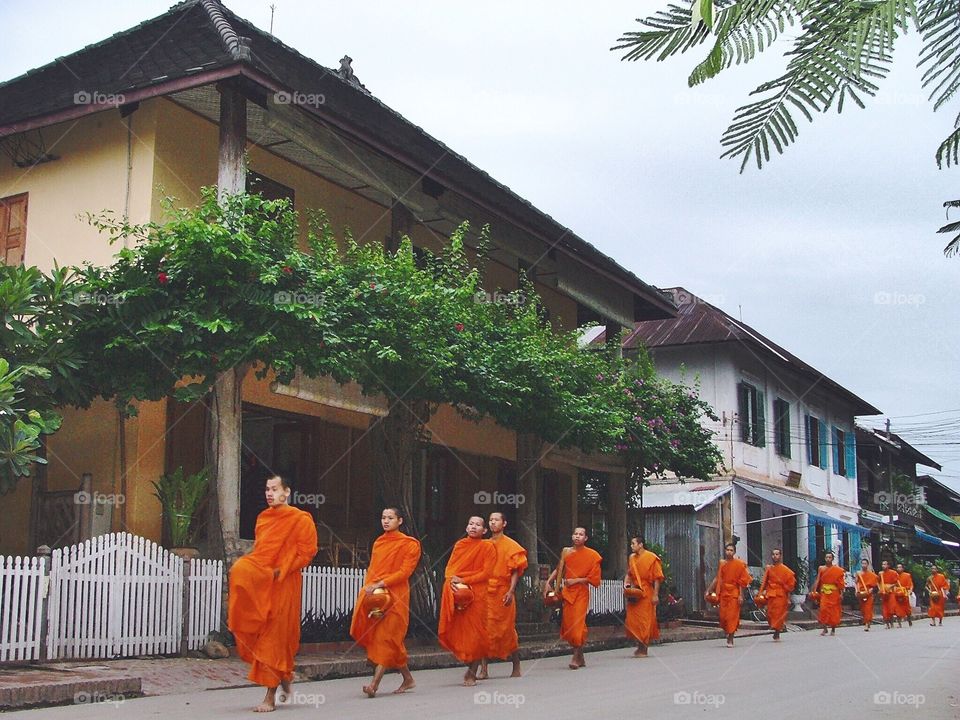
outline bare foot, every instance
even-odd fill
[[[253,709],[253,712],[259,713],[272,712],[276,709],[274,704],[264,701]]]
[[[412,680],[402,682],[400,686],[395,690],[394,689],[393,694],[401,694],[409,690],[412,690],[417,684]]]
[[[572,670],[580,669],[580,665],[574,662],[570,662],[567,667]]]
[[[361,690],[370,698],[374,698],[376,694],[377,689],[369,685],[364,685]]]
[[[517,678],[522,676],[521,671],[518,667],[512,671],[512,672],[510,676],[512,678]]]
[[[463,683],[463,685],[467,687],[471,687],[476,686],[477,682],[477,678],[472,676],[465,676]]]
[[[648,652],[638,650],[633,653],[633,657],[636,658],[644,658],[648,657]]]
[[[827,629],[823,629],[821,633],[819,634],[822,636],[826,636],[828,633]]]
[[[486,671],[482,670],[480,670],[477,675],[476,678],[478,680],[484,680],[488,679],[488,675]]]

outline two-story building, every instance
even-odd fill
[[[490,226],[494,246],[484,279],[489,291],[517,289],[520,270],[532,278],[552,322],[560,329],[598,323],[618,328],[673,315],[675,308],[667,297],[375,97],[355,77],[348,57],[337,71],[322,66],[235,15],[216,0],[186,0],[161,15],[0,85],[0,219],[0,245],[6,262],[40,266],[108,264],[117,250],[82,217],[110,209],[134,223],[163,220],[162,200],[173,195],[182,206],[197,202],[200,188],[227,177],[253,180],[255,189],[290,198],[298,211],[324,209],[337,232],[349,228],[359,241],[393,244],[404,234],[419,248],[438,251],[461,221]],[[0,532],[0,553],[25,554],[41,543],[59,546],[109,530],[126,530],[160,541],[161,510],[150,482],[182,465],[188,473],[203,466],[204,405],[170,402],[141,402],[136,416],[123,422],[113,405],[101,401],[85,412],[66,408],[63,428],[47,442],[48,465],[3,499],[5,522]],[[263,505],[262,481],[269,472],[293,476],[301,493],[325,501],[312,509],[331,557],[352,557],[380,531],[367,432],[383,403],[331,382],[300,380],[286,387],[248,373],[242,387],[243,427],[238,501],[240,538],[252,538],[254,517]],[[607,461],[541,447],[489,421],[466,422],[451,407],[441,407],[431,420],[416,469],[418,522],[441,552],[461,535],[467,515],[492,509],[475,501],[499,493],[524,496],[526,505],[514,509],[535,561],[551,562],[577,521],[577,479],[583,467],[616,472]],[[80,487],[120,500],[79,509],[72,504]],[[128,461],[120,467],[121,427]]]
[[[876,414],[881,411],[753,328],[680,287],[669,289],[679,310],[676,318],[639,322],[624,342],[624,354],[648,350],[658,373],[674,381],[699,384],[701,397],[715,409],[719,421],[704,420],[722,452],[726,472],[711,481],[711,497],[718,485],[729,493],[729,512],[724,514],[723,535],[736,543],[738,555],[747,561],[757,577],[774,547],[782,547],[786,564],[795,568],[808,562],[815,569],[827,549],[835,552],[838,563],[849,569],[859,561],[862,537],[868,532],[858,524],[858,497],[855,416]],[[673,486],[673,492],[690,497],[697,484]],[[671,489],[657,487],[658,498]]]

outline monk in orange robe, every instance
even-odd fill
[[[882,615],[887,629],[892,629],[894,618],[899,624],[899,620],[896,616],[896,597],[894,593],[894,588],[898,585],[899,579],[899,575],[895,570],[890,567],[889,561],[883,559],[880,574],[879,592],[882,600]]]
[[[638,536],[631,538],[631,548],[632,552],[628,558],[628,570],[624,579],[624,587],[640,588],[643,592],[642,597],[628,599],[626,606],[625,628],[627,636],[637,641],[638,645],[633,657],[648,657],[648,645],[652,639],[657,639],[660,635],[656,617],[656,608],[659,601],[659,592],[661,584],[665,579],[660,558],[654,553],[646,549],[644,539]]]
[[[862,621],[865,631],[869,631],[873,617],[874,595],[879,585],[879,576],[870,570],[870,563],[866,557],[861,560],[861,569],[857,574],[855,580],[855,589],[858,594],[858,602],[862,616]],[[867,598],[859,598],[859,593],[866,592]]]
[[[845,583],[845,569],[834,565],[834,553],[827,551],[824,556],[825,564],[819,567],[813,590],[820,592],[820,600],[819,621],[822,626],[821,636],[829,635],[835,635],[836,627],[840,625],[842,610],[841,602]]]
[[[600,584],[602,558],[598,552],[586,546],[588,535],[584,527],[576,527],[572,536],[573,546],[562,549],[560,564],[551,574],[544,588],[544,598],[555,580],[561,584],[562,601],[560,638],[572,646],[574,651],[568,667],[573,670],[586,666],[582,647],[587,642],[588,632],[586,620],[589,609],[590,594],[589,585],[596,587]]]
[[[485,627],[487,615],[487,583],[493,572],[497,552],[493,545],[482,540],[486,531],[484,518],[473,515],[469,520],[466,529],[466,536],[458,541],[453,548],[446,567],[440,607],[438,635],[441,646],[447,649],[468,666],[463,681],[464,686],[476,686],[478,668],[482,659],[487,656],[489,645]],[[454,596],[454,585],[467,584],[473,592],[473,598],[469,605],[457,607]]]
[[[410,598],[409,579],[417,567],[421,553],[420,542],[400,531],[404,518],[398,507],[384,508],[381,517],[382,535],[374,542],[364,584],[358,596],[352,619],[350,634],[367,652],[368,661],[375,665],[374,676],[370,684],[361,688],[368,697],[373,698],[387,669],[398,669],[402,677],[402,683],[393,693],[400,694],[416,686],[407,664],[408,658],[404,642],[409,624],[409,608]],[[379,589],[387,589],[390,598],[389,604],[381,614],[366,612],[363,601]]]
[[[796,580],[794,572],[782,562],[782,552],[781,548],[774,548],[771,553],[772,563],[766,567],[764,575],[759,592],[764,594],[767,599],[766,612],[769,626],[773,631],[773,641],[780,641],[780,635],[785,629],[789,605],[789,595],[796,585]]]
[[[300,643],[302,569],[310,563],[318,550],[316,528],[312,515],[287,504],[292,489],[281,477],[275,476],[267,479],[265,492],[268,508],[259,514],[255,527],[254,550],[235,561],[229,575],[228,628],[232,631],[240,657],[252,665],[248,679],[267,688],[264,699],[254,712],[267,712],[275,710],[278,686],[282,686],[281,702],[289,695],[295,656]]]
[[[734,647],[734,637],[740,621],[740,609],[742,602],[742,591],[752,583],[752,578],[745,563],[735,556],[735,544],[729,543],[724,547],[725,558],[719,565],[717,574],[707,591],[707,595],[716,591],[720,599],[719,614],[719,622],[726,635],[726,647],[730,648]]]
[[[939,618],[939,625],[942,625],[944,614],[945,601],[949,594],[950,583],[939,567],[934,566],[932,573],[927,583],[927,589],[931,592],[928,611],[928,616],[931,620],[931,626],[935,626],[935,620]]]
[[[522,677],[518,650],[519,640],[516,628],[516,613],[515,590],[519,579],[527,568],[527,552],[522,546],[504,533],[507,523],[502,512],[491,512],[488,521],[491,537],[487,541],[495,547],[496,555],[492,576],[488,580],[487,616],[486,623],[490,657],[510,660],[512,664],[511,677]],[[481,663],[478,679],[486,679],[488,675],[488,662],[486,656]]]
[[[899,586],[903,588],[905,592],[896,594],[896,612],[899,626],[902,627],[901,619],[906,618],[909,626],[912,627],[912,612],[910,602],[910,594],[914,588],[914,584],[911,573],[906,572],[902,563],[898,563],[897,568]]]

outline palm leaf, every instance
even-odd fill
[[[960,85],[960,13],[960,0],[923,0],[918,11],[920,30],[924,44],[919,63],[920,67],[927,66],[922,78],[923,88],[931,87],[930,99],[934,102],[934,110],[938,109],[955,95]]]
[[[959,233],[944,247],[944,255],[949,258],[960,253],[960,221],[949,223],[938,229],[937,233]],[[944,207],[948,209],[952,207],[960,207],[960,200],[952,200],[944,203]]]

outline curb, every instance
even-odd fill
[[[76,678],[92,671],[78,671],[52,671],[63,677],[44,678],[32,683],[28,680],[23,685],[11,687],[0,687],[0,707],[4,710],[19,708],[66,704],[113,703],[118,705],[126,700],[142,695],[142,679],[138,676],[86,677]],[[31,669],[29,673],[33,674],[37,670]]]

